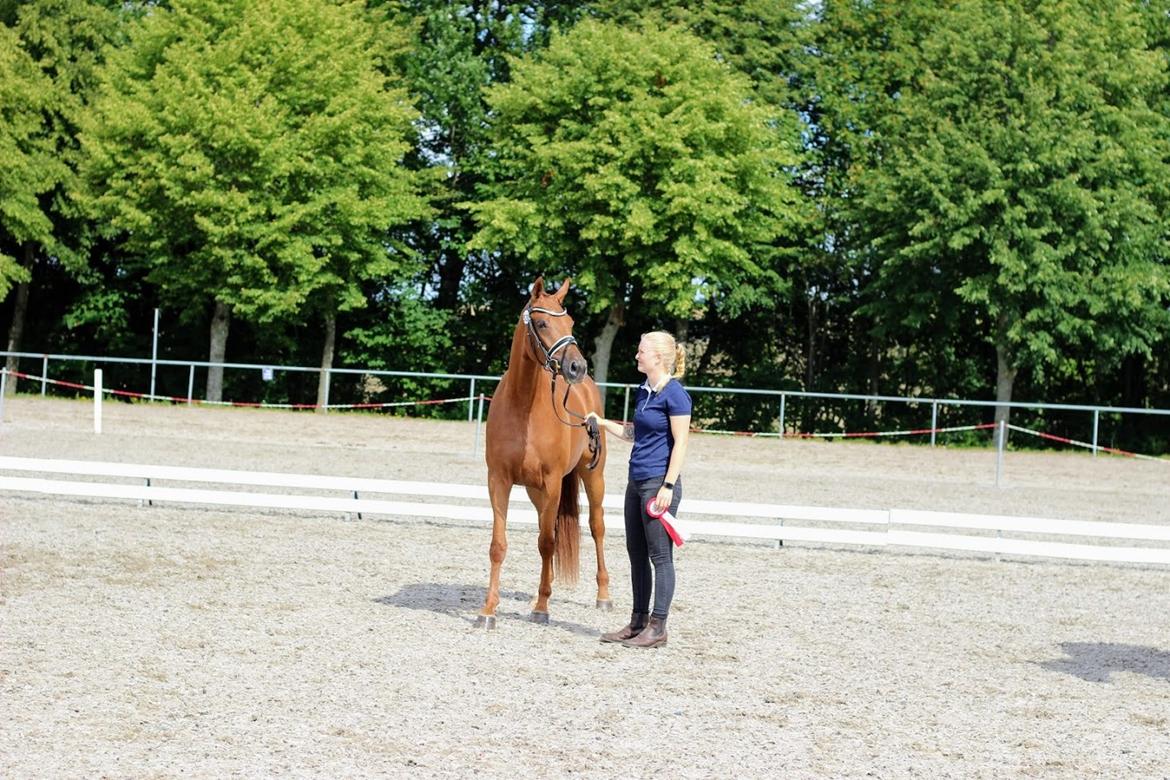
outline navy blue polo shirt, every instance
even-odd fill
[[[672,378],[659,392],[652,392],[645,383],[639,388],[635,400],[634,431],[634,442],[629,461],[629,479],[637,481],[665,475],[674,441],[670,428],[669,418],[673,416],[690,416],[692,411],[692,400],[679,381]]]

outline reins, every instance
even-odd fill
[[[567,404],[572,385],[568,384],[560,406],[566,414],[582,421],[577,424],[563,419],[555,401],[555,383],[562,366],[561,360],[556,357],[557,353],[578,342],[571,334],[560,337],[551,347],[546,347],[533,327],[531,313],[536,312],[556,317],[567,316],[567,310],[555,311],[530,305],[523,310],[522,319],[530,336],[544,356],[543,368],[551,374],[550,391],[550,400],[556,419],[564,425],[573,428],[580,427],[585,428],[588,436],[591,459],[587,469],[593,470],[599,462],[601,451],[599,426],[595,420],[588,419],[570,409]]]

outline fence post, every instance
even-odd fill
[[[473,376],[470,380],[470,384],[468,402],[468,422],[471,422],[474,418],[475,396],[475,379]]]
[[[623,422],[629,421],[630,417],[629,416],[630,386],[626,384],[625,391],[625,396],[623,412]]]
[[[94,370],[94,434],[102,434],[102,416],[103,374],[103,370],[99,368]]]
[[[1003,464],[1006,433],[1006,420],[1000,420],[999,424],[997,442],[996,486],[1000,487],[1003,468]]]
[[[193,388],[195,368],[195,364],[193,362],[189,367],[189,376],[187,398],[187,404],[191,405],[193,401]]]
[[[158,338],[159,316],[159,310],[156,306],[154,310],[154,322],[152,342],[151,372],[150,391],[151,400],[154,400],[156,387],[157,354]]]
[[[478,450],[478,445],[483,417],[483,412],[484,396],[482,393],[479,395],[478,416],[473,443],[473,456]]]
[[[4,399],[7,393],[7,371],[6,367],[0,367],[0,424],[4,423]]]
[[[930,446],[934,447],[936,443],[936,435],[938,412],[938,405],[937,401],[932,401],[931,435]]]
[[[1099,412],[1098,408],[1093,410],[1093,416],[1092,445],[1092,453],[1094,458],[1097,457],[1098,451]]]
[[[785,430],[786,398],[786,394],[781,392],[780,399],[779,424],[779,435],[781,439],[783,439]]]
[[[48,371],[48,356],[44,354],[42,363],[41,380],[41,395],[43,398],[46,394],[47,379]]]

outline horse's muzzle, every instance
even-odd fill
[[[586,360],[579,353],[574,356],[566,355],[566,359],[562,362],[561,369],[562,376],[571,384],[575,384],[581,382],[587,374],[588,368]]]

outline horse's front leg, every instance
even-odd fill
[[[608,611],[613,609],[613,603],[609,591],[609,574],[605,563],[604,548],[605,529],[603,503],[604,495],[604,477],[599,466],[595,471],[584,468],[578,470],[585,488],[589,506],[589,524],[591,535],[595,545],[597,565],[597,608]]]
[[[560,486],[558,482],[555,488],[544,489],[529,487],[527,492],[538,513],[538,548],[541,558],[541,574],[537,597],[534,601],[530,618],[532,622],[545,624],[549,623],[549,600],[552,592],[553,560],[555,545],[555,527],[560,496]]]
[[[490,569],[489,582],[483,607],[475,623],[476,628],[494,629],[496,625],[496,612],[499,601],[500,572],[507,550],[506,525],[507,513],[512,485],[507,479],[489,474],[488,483],[489,495],[493,513],[493,525],[492,538],[489,549]]]

